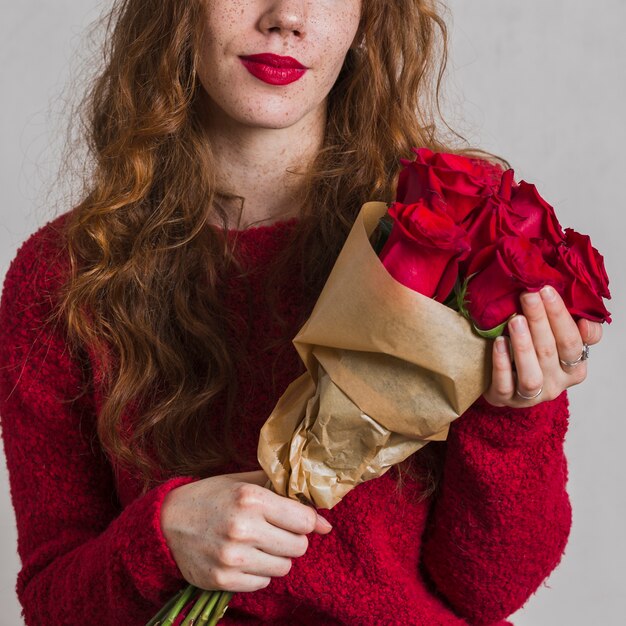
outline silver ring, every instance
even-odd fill
[[[523,395],[517,388],[516,391],[517,395],[526,400],[529,400],[537,398],[542,392],[543,390],[543,385],[536,394],[529,396],[527,396]]]
[[[559,359],[562,364],[569,367],[574,367],[583,361],[589,359],[589,348],[588,344],[584,343],[580,356],[576,360],[572,361],[568,361],[563,359]]]

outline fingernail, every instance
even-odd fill
[[[541,302],[541,298],[538,293],[533,292],[531,293],[526,293],[522,296],[522,300],[527,304],[530,304],[530,306],[536,306]]]
[[[549,301],[553,301],[556,297],[556,293],[555,291],[552,287],[548,286],[544,286],[540,291],[542,296],[544,300]]]
[[[323,517],[317,513],[316,513],[318,520],[323,527],[329,530],[333,528],[331,524]]]
[[[511,320],[510,325],[512,325],[513,330],[519,334],[523,334],[527,331],[527,327],[525,321],[525,317],[518,315]]]
[[[501,336],[500,336],[496,338],[495,343],[496,351],[501,354],[506,352],[506,344],[505,346],[506,340]]]
[[[583,339],[586,337],[588,340],[590,337],[590,325],[587,319],[583,319],[581,322],[580,329],[581,334],[583,335]]]

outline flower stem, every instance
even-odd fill
[[[157,626],[169,611],[176,602],[183,592],[183,590],[181,590],[168,601],[149,621],[145,626]]]
[[[162,621],[163,626],[172,626],[175,620],[190,599],[198,590],[198,588],[190,584],[183,592],[169,612],[165,617],[163,623]]]
[[[211,617],[213,609],[216,605],[219,599],[222,592],[214,591],[206,604],[201,614],[197,623],[197,626],[206,626],[210,617]]]
[[[221,593],[214,612],[212,617],[207,626],[215,626],[221,619],[224,615],[233,594],[229,592],[223,591]]]
[[[205,590],[199,595],[197,600],[192,609],[180,626],[193,626],[195,623],[197,618],[206,606],[211,600],[214,595],[218,595],[218,592]]]

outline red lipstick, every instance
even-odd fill
[[[242,63],[251,74],[257,78],[269,84],[278,85],[285,85],[296,81],[304,75],[308,68],[303,65],[293,58],[288,56],[281,56],[270,53],[263,53],[261,54],[249,55],[240,57]]]

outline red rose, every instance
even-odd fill
[[[568,251],[568,259],[573,267],[580,268],[581,274],[600,296],[610,299],[611,295],[609,289],[609,280],[605,269],[603,257],[596,248],[592,246],[590,237],[586,235],[581,234],[570,228],[565,228],[565,241]]]
[[[516,218],[517,230],[530,239],[537,238],[547,239],[556,245],[560,244],[565,237],[552,206],[545,201],[538,193],[535,185],[520,181],[519,185],[512,189],[511,198],[511,209]]]
[[[553,209],[538,193],[535,186],[522,181],[517,185],[514,180],[514,170],[510,169],[502,174],[499,190],[488,199],[486,203],[469,214],[463,224],[469,235],[473,250],[479,251],[486,246],[495,243],[499,236],[521,234],[530,239],[544,239],[551,245],[557,245],[564,241],[564,235]]]
[[[610,314],[604,305],[602,298],[611,298],[608,286],[609,282],[602,255],[592,246],[589,236],[581,234],[568,227],[565,231],[565,243],[557,248],[558,260],[555,267],[564,275],[567,284],[564,295],[565,304],[572,315],[599,322],[611,322]]]
[[[446,207],[455,223],[459,224],[475,208],[491,195],[493,187],[498,185],[497,179],[501,169],[487,162],[447,153],[436,153],[426,148],[412,148],[416,156],[415,161],[400,159],[405,168],[400,172],[396,196],[396,201],[405,204],[412,204],[423,198],[429,201],[429,196],[435,195],[446,202]]]
[[[469,259],[464,262],[467,267],[473,257],[487,247],[495,243],[504,236],[521,234],[517,226],[521,218],[513,212],[510,202],[514,172],[510,169],[502,175],[500,193],[494,193],[482,206],[478,207],[468,215],[462,225],[467,231],[471,245],[472,253]]]
[[[564,291],[565,282],[560,272],[546,263],[539,248],[525,236],[504,236],[495,243],[478,253],[468,268],[469,279],[465,296],[466,308],[476,327],[482,330],[487,330],[497,327],[515,313],[522,313],[520,295],[525,291],[537,291],[546,284],[552,285],[562,295]]]
[[[522,313],[519,296],[525,291],[536,291],[548,283],[557,288],[572,315],[598,321],[611,321],[601,298],[610,297],[603,259],[587,237],[567,228],[564,234],[552,206],[541,197],[535,186],[524,181],[516,183],[512,168],[506,171],[486,161],[445,153],[436,153],[426,148],[414,149],[416,161],[400,160],[405,167],[400,173],[396,201],[389,213],[398,220],[380,256],[389,271],[400,282],[441,302],[446,301],[458,275],[462,284],[468,278],[462,294],[467,302],[465,313],[471,317],[477,328],[488,330],[499,326],[515,313]]]
[[[458,262],[469,253],[470,248],[465,231],[454,223],[452,219],[443,209],[441,203],[436,202],[430,205],[423,199],[413,204],[406,205],[396,202],[389,208],[389,215],[395,220],[390,234],[379,256],[387,270],[397,281],[419,293],[443,302],[453,289],[458,273]]]

